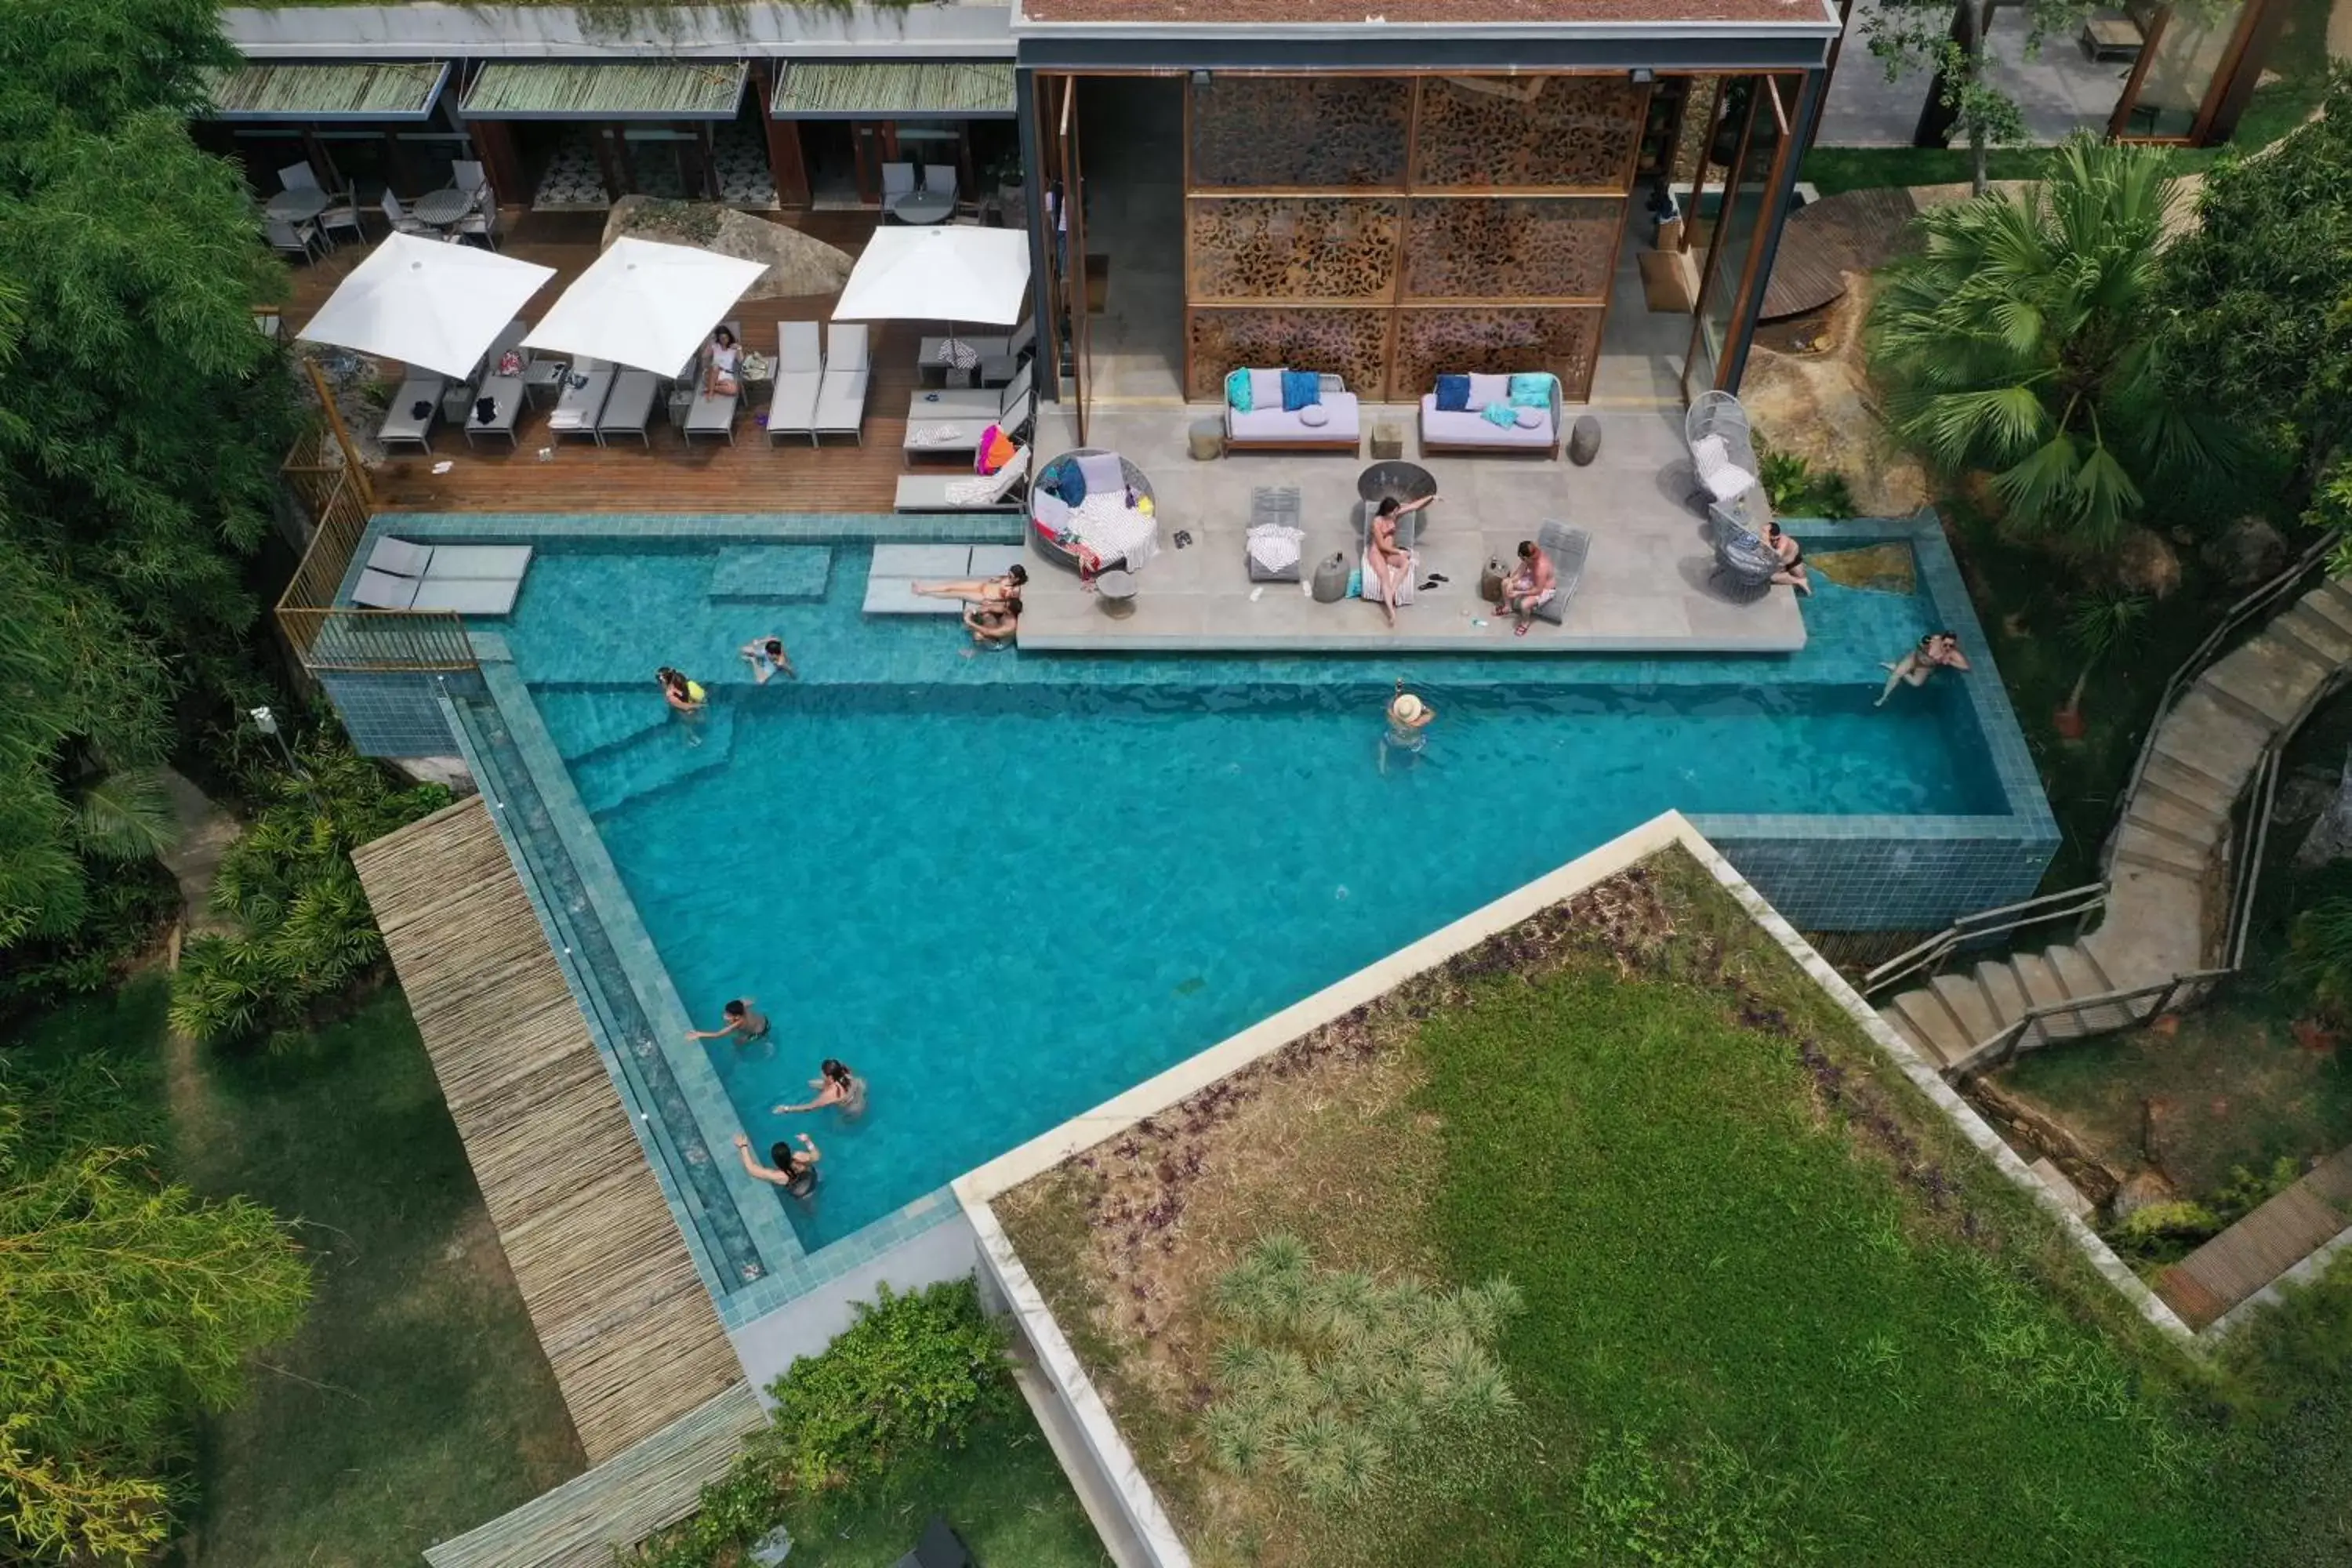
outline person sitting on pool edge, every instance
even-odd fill
[[[1874,707],[1883,706],[1899,683],[1916,687],[1922,686],[1937,668],[1948,668],[1966,673],[1971,667],[1959,649],[1956,636],[1948,631],[1937,631],[1924,635],[1916,647],[1906,653],[1899,662],[1880,664],[1891,673]]]
[[[707,694],[699,683],[691,679],[676,668],[665,666],[657,669],[656,676],[668,705],[679,712],[693,713],[702,709],[707,700]]]
[[[1780,560],[1780,569],[1775,572],[1769,580],[1772,584],[1792,586],[1802,595],[1809,596],[1812,593],[1808,574],[1803,565],[1803,554],[1801,543],[1793,537],[1784,532],[1775,520],[1767,523],[1763,541]]]
[[[706,1031],[689,1029],[685,1037],[691,1041],[727,1037],[740,1045],[751,1043],[766,1037],[771,1025],[765,1015],[751,1010],[747,999],[734,999],[726,1003],[722,1009],[724,1023],[719,1029]]]
[[[771,635],[745,644],[738,653],[752,666],[757,683],[764,685],[779,670],[797,680],[798,675],[781,639]]]
[[[968,604],[962,615],[962,623],[971,633],[976,645],[983,647],[1003,646],[1012,643],[1017,633],[1018,622],[1024,607],[1022,598],[1013,595],[997,605]]]
[[[799,1104],[778,1104],[772,1109],[778,1115],[812,1111],[838,1105],[846,1118],[862,1114],[865,1108],[866,1089],[865,1082],[838,1059],[827,1058],[821,1064],[820,1078],[810,1082],[818,1091],[814,1098]]]
[[[983,605],[1001,603],[1014,598],[1029,578],[1024,565],[1015,563],[1003,573],[994,576],[934,584],[911,583],[909,591],[921,595],[956,598]]]
[[[733,1137],[746,1172],[757,1179],[778,1185],[793,1197],[806,1198],[813,1194],[818,1181],[817,1164],[822,1153],[807,1133],[796,1135],[802,1148],[794,1151],[788,1142],[781,1141],[771,1146],[770,1156],[772,1165],[763,1166],[753,1158],[748,1136],[739,1132]]]
[[[1501,584],[1496,602],[1497,612],[1515,615],[1514,636],[1526,636],[1537,609],[1550,601],[1557,592],[1557,573],[1549,556],[1532,541],[1522,541],[1517,547],[1518,564]]]

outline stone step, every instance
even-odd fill
[[[2199,851],[2209,851],[2228,828],[2227,813],[2187,805],[2165,793],[2145,787],[2132,798],[2124,819],[2126,826],[2137,826],[2174,843]]]
[[[2284,728],[2299,719],[2327,678],[2332,667],[2308,656],[2266,631],[2233,650],[2208,670],[2200,681],[2274,727]]]
[[[1971,1049],[2000,1028],[2001,1021],[1996,1017],[1991,1003],[1973,973],[1943,973],[1931,983],[1958,1022]]]
[[[2202,875],[2210,856],[2209,849],[2190,847],[2136,822],[2127,816],[2115,841],[2114,859],[2193,877]]]
[[[2094,997],[2114,988],[2093,957],[2077,944],[2050,950],[2049,958],[2073,999]],[[2121,1004],[2109,1004],[2077,1010],[2074,1015],[2085,1034],[2100,1034],[2125,1027],[2134,1019]]]
[[[2339,585],[2330,580],[2305,595],[2295,606],[2339,627],[2348,636],[2352,636],[2352,594],[2348,594]]]
[[[2120,984],[2131,984],[2202,967],[2208,880],[2121,862],[2115,868],[2110,920],[2081,942],[2106,975]]]
[[[1912,1026],[1898,1008],[1891,1005],[1879,1010],[1879,1016],[1907,1045],[1932,1064],[1939,1061],[1936,1050]]]
[[[2235,804],[2235,792],[2155,751],[2141,775],[2139,791],[2154,791],[2191,809],[2227,816]]]
[[[1987,997],[1998,1025],[2004,1026],[2014,1022],[2031,1009],[2031,1005],[2016,970],[2008,961],[1992,960],[1980,963],[1975,972],[1977,983]]]
[[[1937,992],[1929,986],[1904,993],[1895,998],[1893,1008],[1908,1023],[1913,1037],[1931,1064],[1940,1068],[1958,1059],[1974,1044]]]
[[[2155,751],[2227,791],[2233,798],[2243,784],[2272,732],[2268,727],[2227,707],[2200,684],[2178,701],[2173,712],[2160,723]]]
[[[2299,602],[2271,624],[2269,630],[2273,635],[2294,641],[2317,661],[2335,667],[2352,662],[2352,628],[2340,625],[2307,604]]]
[[[2069,996],[2063,981],[2045,953],[2017,954],[2011,960],[2030,1001],[2038,1007],[2063,1003]],[[2076,1037],[2084,1033],[2079,1020],[2063,1013],[2043,1017],[2035,1027],[2043,1038],[2053,1040]]]

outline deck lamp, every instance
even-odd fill
[[[248,715],[257,731],[275,742],[291,775],[299,783],[314,812],[322,818],[329,814],[313,788],[311,775],[298,762],[285,739],[272,709],[266,704],[247,710]]]

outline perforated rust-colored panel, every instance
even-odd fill
[[[1397,312],[1398,333],[1392,397],[1396,401],[1417,400],[1443,374],[1551,372],[1560,378],[1565,402],[1582,402],[1589,396],[1591,365],[1599,346],[1605,306],[1533,308],[1498,306],[1406,310]]]
[[[1405,289],[1409,299],[1607,299],[1623,204],[1620,198],[1430,198],[1412,201],[1406,241]]]
[[[1187,202],[1192,268],[1190,292],[1193,300],[1345,300],[1385,302],[1393,297],[1402,201],[1394,198],[1301,197],[1195,197]]]
[[[1398,189],[1404,179],[1412,89],[1410,79],[1340,77],[1220,76],[1191,89],[1191,184],[1197,189],[1331,187]]]
[[[1341,375],[1349,390],[1370,401],[1383,400],[1391,311],[1385,308],[1198,308],[1188,310],[1190,382],[1187,397],[1202,400],[1221,399],[1225,375],[1236,368],[1290,368]]]
[[[1629,189],[1649,90],[1619,76],[1555,76],[1546,77],[1424,79],[1412,168],[1414,188],[1572,188],[1597,190]]]

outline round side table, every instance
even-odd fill
[[[1205,461],[1220,459],[1224,454],[1225,442],[1223,422],[1217,417],[1194,421],[1188,431],[1190,454],[1192,459]]]
[[[1094,581],[1103,613],[1116,619],[1133,615],[1135,606],[1136,584],[1132,573],[1117,568],[1101,572]]]

